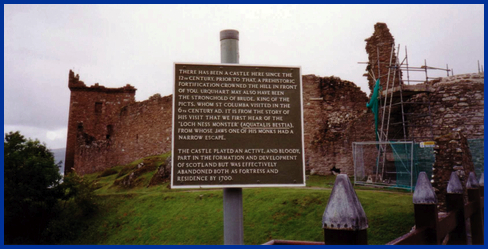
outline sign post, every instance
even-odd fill
[[[242,188],[223,188],[223,201],[224,223],[224,245],[244,245],[243,213]],[[230,63],[239,64],[239,32],[236,30],[223,30],[220,32],[221,54],[221,63]]]
[[[224,188],[224,244],[243,244],[242,187],[270,187],[305,186],[302,91],[300,67],[252,65],[239,65],[238,40],[238,30],[224,30],[220,32],[221,44],[221,64],[175,63],[175,83],[173,99],[173,123],[171,188]]]

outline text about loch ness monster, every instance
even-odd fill
[[[291,166],[303,167],[301,139],[302,133],[301,119],[300,82],[299,68],[283,68],[265,67],[253,68],[210,66],[202,67],[186,65],[175,68],[174,145],[174,184],[206,185],[243,183],[252,184],[267,183],[266,178],[280,176],[284,171],[288,172]],[[261,144],[274,139],[285,141],[274,147],[272,142],[267,146]],[[292,179],[290,184],[301,183],[300,174]]]

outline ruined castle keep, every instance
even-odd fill
[[[118,165],[122,165],[147,156],[162,154],[171,150],[172,111],[172,95],[163,97],[157,94],[144,101],[135,102],[136,89],[130,85],[119,88],[106,88],[100,85],[86,86],[79,76],[69,71],[68,86],[71,92],[65,165],[65,174],[73,170],[80,174],[96,172]],[[415,105],[405,106],[405,112],[424,114],[430,111],[429,117],[422,115],[407,117],[410,124],[418,124],[407,128],[407,134],[414,136],[443,136],[452,133],[454,128],[468,139],[483,138],[484,134],[484,74],[455,75],[426,82],[416,85],[406,86],[401,79],[401,70],[396,70],[396,78],[387,75],[390,61],[396,61],[394,40],[385,24],[377,23],[372,36],[366,40],[366,50],[369,60],[367,72],[370,90],[375,84],[371,71],[378,75],[378,57],[381,84],[386,90],[386,83],[404,86],[411,93],[405,101],[419,103]],[[336,77],[321,77],[313,75],[302,75],[305,156],[306,170],[317,174],[329,174],[332,167],[340,168],[342,173],[352,174],[354,170],[352,147],[353,142],[375,140],[374,115],[365,107],[370,98],[353,83]],[[437,160],[437,171],[448,171],[459,165],[447,165],[450,160]],[[399,127],[390,130],[392,140],[401,138]],[[432,129],[421,126],[432,121]],[[399,109],[392,109],[393,115],[398,115]],[[465,172],[471,171],[473,167],[467,167]],[[444,178],[434,178],[442,182]],[[429,104],[424,100],[429,97]],[[463,144],[462,151],[467,150]]]
[[[100,171],[113,166],[126,164],[143,157],[161,154],[171,150],[171,140],[172,96],[161,97],[157,94],[142,102],[135,102],[135,88],[129,85],[121,88],[106,88],[97,84],[89,87],[79,80],[79,76],[69,71],[69,86],[71,93],[66,160],[66,174],[73,168],[77,173],[84,174]],[[367,96],[353,83],[334,77],[318,77],[314,75],[306,75],[302,77],[304,97],[304,120],[305,149],[307,169],[322,174],[327,174],[333,165],[353,172],[351,155],[351,142],[362,138],[368,140],[374,139],[373,131],[364,132],[371,126],[364,126],[363,122],[371,123],[372,116],[366,113],[366,106]]]
[[[161,154],[170,150],[171,146],[171,110],[172,100],[171,96],[162,97],[157,94],[142,102],[135,102],[135,88],[129,85],[121,88],[106,88],[97,84],[88,88],[78,77],[70,70],[69,75],[69,87],[71,91],[65,170],[65,174],[73,169],[78,173],[82,174],[100,171],[113,166],[125,164],[137,159],[151,155]]]

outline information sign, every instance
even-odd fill
[[[235,64],[176,64],[173,103],[172,171],[171,188],[203,188],[305,186],[303,134],[303,111],[300,67],[264,66],[254,66]]]

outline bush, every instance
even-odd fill
[[[51,244],[78,234],[81,230],[81,225],[87,216],[93,214],[97,209],[94,192],[94,184],[73,173],[65,177],[63,183],[60,181],[62,177],[59,172],[59,165],[55,163],[53,155],[46,147],[37,140],[26,139],[18,132],[11,132],[5,135],[4,144],[4,244]]]
[[[96,187],[92,181],[88,181],[75,173],[71,173],[63,179],[64,180],[60,187],[63,189],[64,194],[59,203],[60,207],[60,211],[56,217],[52,219],[43,235],[43,243],[54,244],[76,239],[79,234],[84,231],[87,225],[86,223],[87,219],[97,211],[98,207],[94,191]]]
[[[66,202],[74,202],[77,210],[71,210],[70,213],[81,212],[81,215],[85,216],[91,214],[96,210],[97,206],[95,200],[96,197],[94,193],[96,189],[94,182],[88,181],[82,177],[73,172],[64,178],[64,181],[61,186],[64,192],[63,201],[64,201],[63,205],[66,205]]]
[[[4,214],[5,244],[41,244],[42,232],[53,217],[55,217],[59,210],[57,205],[59,197],[63,195],[59,187],[61,176],[59,172],[59,166],[55,163],[53,154],[47,149],[45,145],[36,140],[27,139],[18,132],[12,132],[5,134],[4,143]]]

